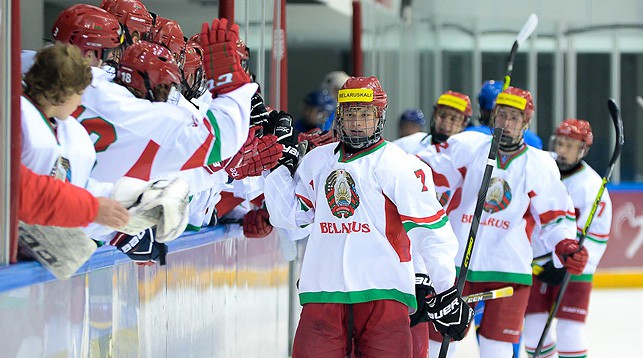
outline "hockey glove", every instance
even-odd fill
[[[410,326],[412,327],[420,323],[429,321],[426,304],[427,299],[428,299],[435,295],[435,291],[433,287],[430,278],[425,274],[415,274],[415,293],[417,304],[417,311],[410,316]]]
[[[578,241],[571,239],[564,239],[557,244],[555,248],[555,253],[568,271],[573,275],[580,275],[587,263],[588,259],[588,250],[584,247],[580,248]]]
[[[565,267],[561,268],[556,268],[551,260],[541,266],[540,273],[536,275],[539,280],[551,286],[556,286],[561,284],[565,275],[566,271]]]
[[[283,147],[280,143],[277,143],[277,136],[270,134],[268,134],[259,139],[256,151],[257,151],[256,155],[251,158],[247,164],[244,164],[244,169],[248,176],[259,176],[265,170],[269,170],[275,167],[282,155]]]
[[[294,129],[291,115],[283,111],[272,111],[269,116],[269,122],[274,124],[274,133],[277,137],[277,142],[283,145],[282,156],[279,160],[279,164],[287,167],[291,174],[293,176],[301,158],[305,152],[305,148],[303,154],[301,151],[298,140],[299,132]]]
[[[236,44],[239,39],[239,28],[237,24],[232,24],[228,27],[228,19],[214,19],[210,28],[207,23],[203,23],[200,36],[198,38],[199,44],[204,48],[203,62],[209,90],[214,96],[232,91],[247,83],[251,82],[250,78],[241,65],[241,60],[236,50]]]
[[[270,234],[273,228],[269,221],[269,214],[266,209],[250,210],[244,217],[243,222],[243,228],[244,236],[248,238],[262,238]]]
[[[224,161],[224,168],[228,175],[234,179],[239,180],[247,176],[241,168],[245,162],[246,164],[256,153],[257,146],[259,143],[259,138],[256,137],[256,133],[261,127],[254,126],[249,129],[248,136],[246,140],[238,152],[232,157]]]
[[[269,113],[265,106],[264,100],[259,93],[255,93],[251,99],[251,100],[250,126],[261,126],[264,128],[264,132],[269,133],[265,128],[268,122]]]
[[[316,128],[304,133],[300,133],[298,137],[299,142],[308,141],[308,151],[320,146],[331,143],[336,142],[337,140],[334,135],[333,131],[323,131],[320,129]]]
[[[167,245],[156,241],[155,238],[155,228],[149,228],[136,235],[130,235],[123,233],[119,233],[111,240],[110,244],[117,247],[122,252],[127,255],[130,259],[139,265],[146,266],[150,266],[159,261],[161,266],[166,264],[165,257],[167,253]]]
[[[455,286],[427,300],[427,308],[428,316],[433,322],[436,329],[443,335],[447,334],[456,341],[462,340],[466,334],[467,328],[473,316],[474,312],[460,296],[456,286]]]
[[[167,180],[159,180],[152,182],[148,182],[126,177],[118,181],[115,185],[113,191],[113,197],[127,207],[130,214],[130,219],[127,225],[123,226],[118,230],[131,235],[135,235],[145,229],[156,225],[156,242],[167,242],[175,239],[184,231],[188,220],[188,203],[189,187],[186,182],[178,178],[171,181]]]

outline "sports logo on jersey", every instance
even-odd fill
[[[483,210],[484,209],[486,212],[493,213],[498,212],[505,209],[510,203],[512,198],[512,195],[510,187],[504,179],[500,178],[492,178],[490,182]]]
[[[345,169],[338,169],[330,173],[325,182],[325,191],[327,200],[330,208],[333,215],[339,218],[347,218],[353,215],[356,209],[359,205],[359,197],[355,189],[355,183],[351,175]]]

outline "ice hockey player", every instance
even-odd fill
[[[518,341],[532,281],[531,269],[532,253],[530,239],[541,240],[550,251],[556,268],[564,266],[573,274],[580,274],[587,261],[587,249],[580,249],[574,234],[576,230],[572,203],[563,184],[554,161],[549,154],[524,144],[523,135],[535,111],[530,91],[510,87],[498,96],[492,115],[491,124],[504,129],[500,144],[500,148],[484,207],[477,236],[477,243],[471,258],[467,284],[464,289],[463,295],[510,286],[514,287],[514,296],[486,302],[485,312],[480,327],[480,357],[512,357],[512,344]],[[460,243],[456,264],[460,265],[466,244],[478,192],[491,143],[491,137],[478,132],[464,132],[451,137],[446,141],[418,154],[443,179],[435,184],[445,186],[451,191],[462,187],[462,203],[448,214]],[[431,331],[431,344],[439,344],[442,338],[437,332]],[[539,226],[539,235],[533,238],[531,234],[535,226]],[[455,344],[450,347],[450,355],[455,351]],[[430,355],[434,357],[435,350],[430,350]]]
[[[398,139],[393,142],[409,154],[416,154],[431,145],[443,142],[451,136],[460,132],[465,128],[472,113],[471,101],[467,95],[450,90],[440,95],[435,105],[431,120],[429,134],[424,132],[420,132],[407,136]]]
[[[460,297],[454,284],[455,274],[453,263],[457,243],[448,220],[436,199],[429,168],[415,157],[407,154],[381,138],[387,104],[387,96],[376,77],[350,77],[338,92],[339,103],[335,125],[339,133],[340,142],[318,147],[306,155],[295,172],[296,165],[279,166],[266,178],[265,195],[271,222],[274,226],[290,230],[311,226],[311,231],[303,262],[298,295],[303,308],[294,342],[293,357],[325,355],[345,356],[354,350],[356,356],[410,357],[412,349],[409,312],[426,309],[440,331],[461,340],[473,313]],[[424,262],[437,296],[415,300],[414,273],[411,250],[412,245]],[[429,284],[425,274],[422,283]]]
[[[556,341],[552,337],[551,330],[544,344],[541,357],[569,357],[587,357],[588,342],[585,327],[594,272],[606,248],[611,226],[612,206],[609,194],[605,191],[595,213],[584,242],[589,255],[588,263],[580,275],[573,275],[564,296],[557,314]],[[584,120],[570,118],[565,120],[557,129],[550,142],[550,149],[554,151],[563,184],[566,186],[575,208],[579,236],[589,216],[602,182],[602,178],[582,159],[586,156],[593,141],[593,136],[590,124]],[[549,311],[555,300],[565,272],[563,268],[555,268],[548,255],[550,251],[537,240],[531,240],[535,258],[546,255],[547,259],[542,262],[535,261],[534,265],[535,275],[525,318],[524,337],[525,347],[529,356],[533,355],[547,320]]]
[[[426,120],[424,115],[422,111],[418,109],[409,109],[404,111],[400,118],[398,122],[398,138],[406,137],[415,133],[422,132],[426,124]]]
[[[503,88],[503,82],[501,81],[488,80],[484,82],[479,93],[477,98],[480,112],[479,125],[471,125],[464,130],[468,131],[472,130],[488,134],[492,134],[491,121],[492,108],[493,110],[496,98]],[[527,128],[524,134],[524,143],[538,149],[543,149],[542,140],[534,132]]]

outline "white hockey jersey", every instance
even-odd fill
[[[566,238],[575,238],[575,218],[572,203],[561,180],[554,161],[548,153],[526,146],[523,150],[509,157],[499,154],[492,176],[482,214],[468,273],[468,282],[508,282],[528,285],[532,284],[531,263],[533,256],[530,240],[535,226],[540,227],[538,238],[551,252],[557,243]],[[440,177],[440,183],[436,180],[436,186],[441,185],[450,190],[461,188],[461,203],[448,214],[460,244],[455,264],[460,265],[471,225],[478,192],[480,187],[491,143],[491,136],[476,132],[463,132],[450,137],[447,141],[418,154]],[[560,268],[560,262],[556,260],[555,264]]]
[[[417,251],[425,261],[427,269],[437,292],[442,292],[454,285],[455,275],[453,261],[457,248],[457,242],[447,217],[436,199],[429,168],[415,157],[405,153],[398,147],[382,140],[378,145],[349,156],[334,143],[315,148],[304,157],[293,179],[285,167],[279,167],[266,177],[264,195],[273,226],[291,230],[308,225],[312,226],[302,266],[299,290],[301,304],[316,302],[354,303],[385,299],[390,299],[402,302],[414,310],[416,306],[411,248]]]
[[[85,128],[94,142],[97,154],[97,164],[92,174],[97,180],[113,182],[124,176],[128,176],[146,180],[218,162],[235,154],[246,139],[249,125],[250,98],[257,88],[257,84],[247,84],[234,91],[220,96],[213,100],[205,118],[198,118],[188,109],[168,103],[153,102],[135,97],[123,86],[110,82],[110,75],[98,68],[92,68],[93,82],[84,93],[81,106],[74,116]]]
[[[71,117],[65,120],[54,119],[53,123],[26,97],[22,95],[21,102],[22,145],[21,162],[35,173],[52,176],[58,179],[70,182],[77,186],[85,188],[88,183],[89,176],[96,158],[92,143],[83,127]]]
[[[424,150],[431,145],[431,135],[424,132],[419,132],[403,137],[397,139],[392,142],[401,148],[401,149],[410,154],[416,154]]]
[[[589,259],[581,275],[572,275],[572,281],[592,281],[593,275],[606,249],[611,227],[612,215],[612,205],[610,197],[606,188],[594,216],[593,220],[588,230],[583,245],[588,249]],[[602,177],[583,161],[582,166],[575,172],[563,177],[562,180],[573,202],[577,221],[577,236],[580,237],[602,183]],[[535,258],[551,252],[551,250],[547,250],[540,240],[533,240],[532,245]]]

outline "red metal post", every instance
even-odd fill
[[[12,0],[11,5],[11,102],[11,188],[11,200],[10,204],[11,220],[10,230],[11,234],[10,240],[10,261],[15,264],[17,257],[17,234],[18,220],[17,216],[18,210],[18,201],[20,177],[21,143],[21,124],[20,97],[22,93],[21,59],[20,54],[21,44],[20,11],[20,0]]]
[[[352,3],[353,12],[352,25],[352,48],[353,76],[363,76],[363,62],[362,39],[362,15],[361,2],[358,0],[354,0]]]
[[[232,0],[220,0],[219,3],[219,18],[224,18],[228,19],[229,23],[234,23],[235,19],[234,8],[235,10],[234,2],[236,1]]]

